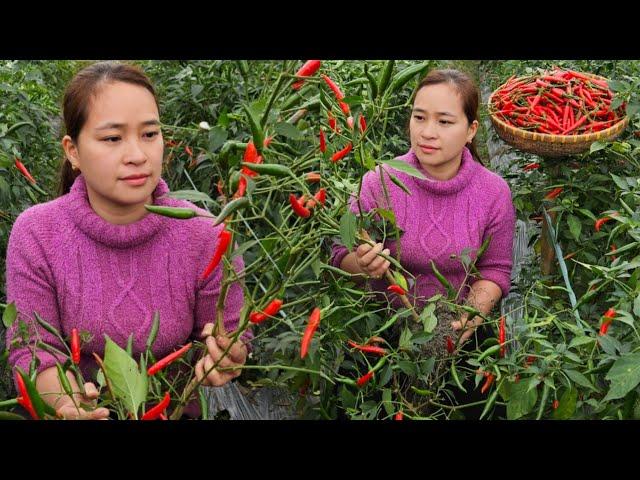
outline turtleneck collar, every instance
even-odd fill
[[[437,195],[449,195],[460,191],[467,185],[476,171],[479,164],[474,160],[472,155],[468,148],[464,147],[460,166],[458,171],[454,177],[448,180],[442,181],[433,179],[422,167],[414,151],[412,150],[397,158],[408,163],[422,173],[427,179],[419,179],[415,177],[410,178],[417,186]]]
[[[126,248],[146,242],[158,232],[167,222],[168,218],[155,214],[149,214],[137,221],[126,225],[110,223],[98,215],[93,209],[89,201],[85,177],[81,173],[75,180],[67,195],[65,209],[77,227],[95,241],[114,248]],[[152,195],[154,204],[159,205],[168,205],[170,197],[158,198],[170,192],[167,184],[161,177]]]

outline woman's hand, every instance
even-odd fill
[[[378,255],[379,252],[388,255],[390,255],[390,249],[383,249],[383,243],[378,243],[374,246],[365,243],[358,246],[356,250],[356,262],[363,273],[375,278],[382,278],[382,277],[388,269],[390,265],[389,261]]]
[[[461,345],[467,341],[473,334],[476,328],[482,323],[483,319],[479,316],[475,316],[473,320],[468,320],[468,316],[465,314],[459,321],[455,321],[451,322],[451,326],[454,331],[462,331],[459,341],[459,345]]]
[[[214,325],[213,323],[207,323],[204,328],[201,336],[206,337],[205,342],[209,353],[196,363],[195,370],[196,377],[198,381],[202,380],[202,385],[209,386],[221,386],[233,379],[238,377],[241,373],[242,369],[224,370],[221,371],[217,368],[231,368],[244,365],[247,355],[247,347],[239,340],[234,343],[223,359],[223,353],[230,345],[231,339],[225,335],[220,334],[216,337],[212,336]],[[217,363],[215,370],[210,368]]]
[[[75,405],[73,400],[67,395],[60,397],[55,406],[58,417],[69,420],[107,420],[109,416],[109,410],[105,408],[96,408],[96,401],[100,393],[92,382],[88,382],[84,384],[85,395],[78,394],[74,395]]]

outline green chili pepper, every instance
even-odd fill
[[[168,207],[153,205],[145,205],[145,207],[148,211],[164,216],[172,218],[183,219],[189,219],[198,216],[198,213],[194,210],[189,208],[173,207]]]
[[[62,387],[65,393],[71,397],[73,397],[73,391],[71,385],[67,376],[62,366],[56,361],[56,366],[58,374],[59,379]]]
[[[409,67],[403,70],[394,76],[389,88],[389,93],[393,93],[397,91],[401,88],[408,82],[417,74],[424,69],[429,66],[430,62],[428,61]]]
[[[466,389],[463,386],[458,376],[457,370],[455,364],[455,360],[452,360],[451,370],[452,376],[455,382],[459,389],[463,391],[465,393],[467,393]]]
[[[279,177],[286,177],[290,176],[293,177],[294,175],[290,168],[283,165],[275,164],[265,164],[267,163],[258,164],[245,162],[241,162],[241,165],[247,168],[260,174],[264,174],[271,175]]]
[[[129,334],[131,335],[129,336],[126,348],[126,353],[130,356],[132,356],[133,342],[133,334]]]
[[[33,381],[29,377],[20,367],[16,367],[16,369],[23,380],[33,407],[39,418],[43,418],[45,413],[49,415],[56,416],[56,412],[55,409],[45,402],[41,397],[37,390]]]
[[[488,247],[492,239],[492,236],[490,235],[485,240],[482,244],[480,248],[477,252],[476,259],[476,261],[481,258],[481,257],[484,253]]]
[[[39,316],[37,312],[34,312],[34,315],[37,322],[40,325],[47,331],[60,339],[60,335],[57,329],[53,326],[44,320]]]
[[[259,153],[262,153],[262,151],[264,140],[264,134],[261,127],[259,122],[252,111],[247,105],[243,105],[247,118],[249,122],[252,133],[253,141],[255,146]]]
[[[537,413],[536,420],[540,420],[542,418],[548,397],[550,389],[549,385],[545,384],[544,383],[542,396],[540,405]]]
[[[237,211],[246,207],[251,203],[247,197],[240,197],[230,202],[224,206],[220,213],[216,218],[213,225],[216,226],[223,222],[229,216]]]
[[[376,81],[372,74],[370,73],[368,68],[368,64],[365,63],[364,69],[365,75],[366,75],[369,82],[369,87],[370,87],[369,91],[371,100],[373,101],[377,97],[378,91],[378,86]]]
[[[481,361],[488,356],[499,351],[501,346],[502,345],[498,344],[491,347],[490,347],[481,354],[476,360]]]
[[[447,291],[447,295],[450,300],[455,299],[456,295],[456,291],[448,280],[440,273],[435,264],[433,260],[431,260],[431,266],[434,273],[439,282],[445,287]]]
[[[384,93],[388,85],[392,75],[395,63],[395,60],[389,60],[381,71],[378,83],[378,92],[381,96]]]
[[[489,411],[493,406],[496,400],[499,388],[496,388],[487,401],[483,410],[483,411],[480,416],[480,419],[483,419],[484,417]]]

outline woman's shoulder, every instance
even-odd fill
[[[44,232],[51,232],[53,226],[59,226],[64,217],[63,212],[64,197],[59,197],[53,200],[33,205],[21,212],[15,220],[12,226],[12,235]]]
[[[510,186],[507,181],[502,176],[476,161],[476,175],[474,175],[476,186],[481,189],[489,195],[502,196],[508,195],[510,198],[511,194]]]

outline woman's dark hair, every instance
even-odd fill
[[[63,117],[66,134],[76,143],[81,130],[85,124],[88,117],[88,108],[93,96],[97,94],[100,87],[106,83],[123,82],[140,86],[148,90],[153,96],[158,106],[157,97],[153,85],[141,68],[128,64],[116,62],[98,62],[81,69],[73,78],[66,89],[63,101]],[[71,164],[67,158],[63,158],[60,167],[57,195],[61,196],[68,193],[76,178],[81,172],[73,170]]]
[[[441,84],[445,83],[451,85],[460,96],[463,103],[463,110],[467,119],[469,124],[478,119],[478,111],[480,94],[477,86],[473,80],[465,73],[454,69],[431,70],[425,78],[421,80],[415,92],[414,97],[420,89],[427,86]],[[483,163],[478,153],[475,137],[472,141],[466,145],[469,149],[474,159],[483,165]]]

